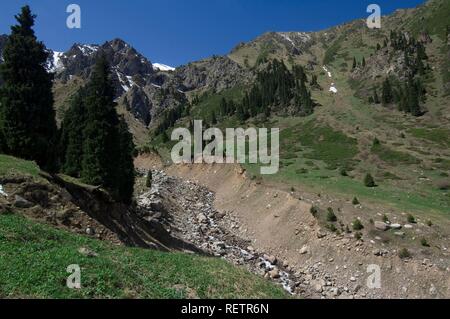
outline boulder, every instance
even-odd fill
[[[389,225],[383,222],[381,222],[377,221],[376,223],[375,221],[375,228],[378,230],[385,231],[389,229]]]
[[[308,254],[309,250],[309,247],[305,245],[305,246],[302,247],[300,251],[300,255],[301,254],[303,255]]]
[[[35,205],[29,201],[18,195],[15,195],[14,206],[18,208],[24,208],[24,209],[33,207]]]
[[[268,273],[270,277],[270,278],[275,279],[276,279],[280,278],[280,274],[278,269],[276,268],[272,269],[274,270],[269,271],[269,273]]]

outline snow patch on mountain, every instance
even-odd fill
[[[84,55],[91,55],[97,52],[99,48],[99,46],[95,45],[78,45],[78,47],[83,54]]]
[[[49,57],[49,59],[47,63],[47,70],[50,72],[55,72],[64,68],[64,66],[61,60],[61,59],[64,55],[64,52],[62,52],[52,51]]]
[[[280,33],[281,38],[282,37],[289,42],[295,47],[295,44],[293,40],[285,33]]]
[[[163,72],[171,71],[175,71],[175,68],[164,64],[158,63],[153,63],[153,67],[155,71],[165,71]]]

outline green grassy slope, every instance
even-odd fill
[[[114,246],[107,243],[72,234],[26,220],[16,215],[0,215],[0,298],[175,298],[286,298],[287,296],[281,288],[251,274],[243,269],[237,268],[222,260],[178,253],[163,253],[155,251]],[[81,290],[73,290],[66,288],[66,280],[69,275],[66,271],[67,267],[77,263],[81,268]],[[97,253],[99,257],[86,257],[77,251],[82,247],[90,249]]]

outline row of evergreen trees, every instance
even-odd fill
[[[224,117],[236,115],[239,120],[243,121],[261,114],[268,116],[275,110],[282,110],[293,105],[295,110],[295,115],[305,116],[313,113],[314,104],[311,97],[311,93],[306,86],[308,80],[303,67],[296,65],[291,72],[282,61],[276,60],[269,62],[266,69],[258,73],[255,83],[248,93],[247,91],[240,103],[223,98],[219,108],[220,116]],[[312,83],[317,86],[317,78],[315,78]],[[213,113],[213,121],[216,116]]]
[[[0,91],[0,152],[29,160],[34,160],[43,169],[53,173],[60,171],[72,176],[80,178],[86,183],[101,186],[110,191],[114,198],[129,204],[132,198],[134,181],[134,168],[133,164],[134,146],[132,138],[124,119],[119,117],[115,109],[114,96],[114,88],[109,76],[109,67],[105,57],[101,56],[98,60],[89,83],[78,91],[71,101],[71,105],[65,115],[61,130],[57,128],[53,106],[52,81],[54,76],[47,71],[48,52],[42,42],[38,41],[33,30],[35,17],[27,5],[16,18],[18,24],[13,27],[4,49],[4,62],[0,67],[0,74],[4,81]]]

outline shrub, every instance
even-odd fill
[[[425,238],[422,238],[421,241],[421,245],[425,247],[430,247],[429,243],[428,242]]]
[[[377,138],[376,137],[373,141],[373,146],[377,146],[381,145],[381,143],[379,139]]]
[[[383,217],[383,222],[385,223],[389,223],[389,219],[387,215],[385,213]]]
[[[344,177],[348,177],[348,173],[346,169],[345,168],[341,168],[339,174],[340,172],[340,175]]]
[[[357,200],[359,199],[355,197],[352,202],[353,205],[355,206],[360,204],[359,200]]]
[[[355,219],[355,221],[353,223],[353,228],[355,231],[359,231],[363,229],[364,229],[364,227],[360,220],[359,219]]]
[[[337,232],[337,229],[335,225],[333,224],[329,224],[325,227],[332,232]]]
[[[346,233],[349,234],[351,233],[351,231],[348,225],[346,225],[345,230]]]
[[[371,187],[369,188],[376,187],[376,183],[375,183],[374,179],[371,174],[366,174],[366,175],[364,179],[364,185],[367,187]]]
[[[428,226],[431,227],[433,226],[433,224],[431,220],[428,220],[427,223]]]
[[[315,217],[316,217],[319,211],[319,209],[317,207],[313,206],[310,208],[310,213]]]
[[[414,216],[410,214],[408,214],[407,219],[408,223],[412,223],[415,224],[416,222],[416,220]]]
[[[375,224],[373,223],[375,223],[373,219],[371,218],[369,221],[370,224],[373,225]]]
[[[404,259],[411,258],[411,254],[409,250],[407,248],[403,248],[399,251],[398,256],[402,259]]]
[[[354,235],[357,240],[361,240],[363,236],[361,232],[356,232],[355,235]]]
[[[327,217],[327,221],[330,222],[335,222],[337,221],[337,217],[334,212],[332,208],[328,208]]]

